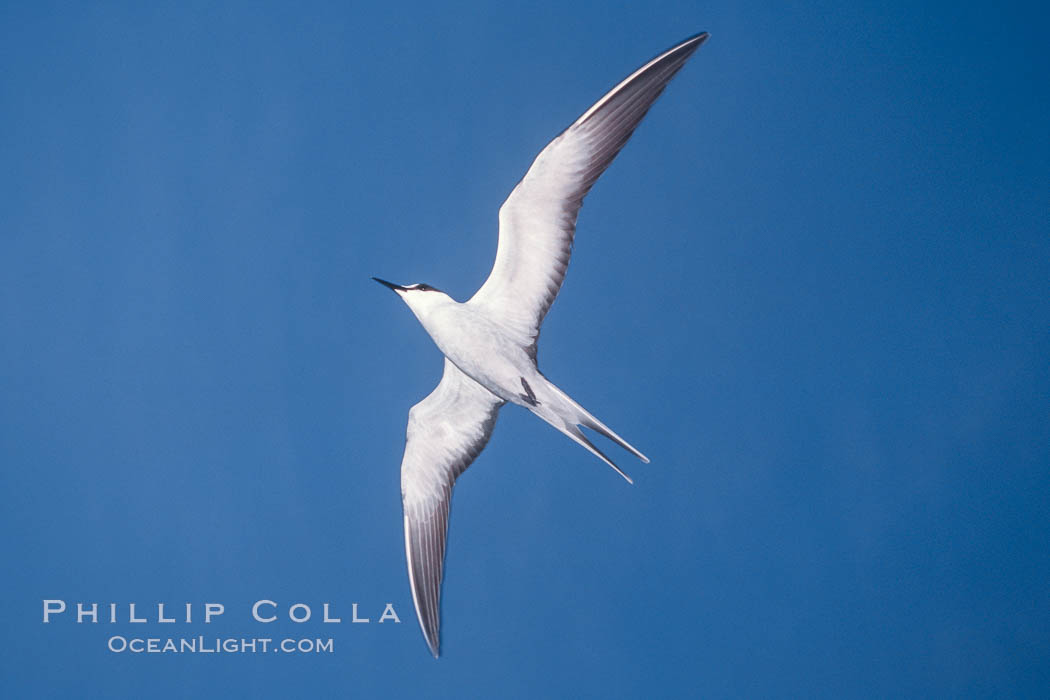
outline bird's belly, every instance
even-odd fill
[[[517,402],[522,390],[521,377],[531,378],[536,372],[535,366],[524,350],[502,333],[496,325],[469,318],[457,319],[458,323],[441,324],[436,333],[431,333],[433,339],[445,356],[467,375],[504,400]]]

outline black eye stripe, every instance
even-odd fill
[[[405,289],[416,291],[441,291],[425,283],[415,283],[417,284],[408,285]]]

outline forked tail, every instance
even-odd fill
[[[545,400],[536,405],[525,406],[531,411],[595,455],[621,475],[624,479],[633,484],[631,478],[589,440],[579,426],[591,429],[611,440],[637,457],[645,463],[650,463],[649,459],[567,395],[551,382],[547,381],[543,392]]]

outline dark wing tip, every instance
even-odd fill
[[[688,59],[710,36],[709,32],[704,31],[687,38],[672,48],[665,52],[665,54],[679,54],[684,53]]]
[[[448,502],[447,498],[436,512],[423,519],[406,514],[405,519],[406,552],[408,556],[408,569],[410,586],[419,624],[429,650],[436,659],[440,654],[440,598],[447,527]]]

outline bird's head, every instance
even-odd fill
[[[374,280],[396,292],[415,314],[419,317],[434,307],[452,301],[450,297],[442,291],[424,283],[418,283],[405,286],[399,285],[377,278],[373,277]]]

